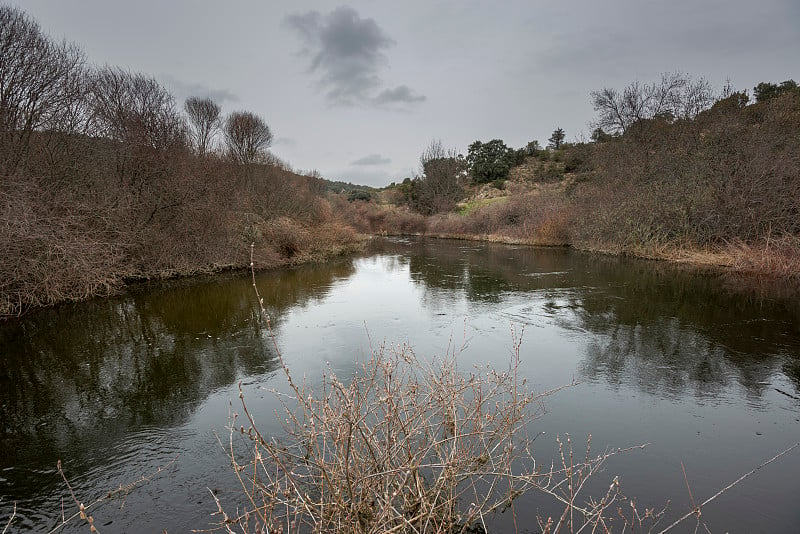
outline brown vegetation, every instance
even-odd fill
[[[800,90],[786,83],[786,89],[749,106],[746,94],[726,90],[725,97],[714,101],[706,81],[696,81],[677,75],[665,75],[660,83],[650,85],[632,84],[621,93],[610,90],[593,93],[600,124],[620,133],[614,136],[596,129],[591,143],[564,144],[558,149],[542,150],[533,142],[522,164],[517,164],[510,172],[511,181],[493,183],[495,196],[473,186],[470,198],[461,202],[462,212],[431,216],[420,224],[429,235],[553,245],[569,244],[586,250],[721,265],[737,271],[787,278],[800,278],[800,111]]]
[[[596,145],[592,155],[593,169],[590,180],[576,190],[574,197],[580,218],[573,227],[573,241],[578,246],[640,255],[667,256],[679,250],[700,250],[731,254],[739,259],[734,265],[739,268],[773,271],[788,275],[786,268],[775,270],[764,260],[741,261],[746,250],[782,257],[781,266],[796,265],[800,251],[796,246],[800,231],[800,140],[796,134],[800,126],[800,93],[792,92],[768,101],[745,107],[745,97],[738,92],[720,101],[693,120],[671,122],[656,119],[638,123],[620,138]]]
[[[465,238],[472,235],[483,236],[492,240],[541,245],[565,245],[569,243],[568,231],[571,214],[569,205],[564,195],[554,188],[542,188],[536,191],[515,194],[476,208],[466,215],[451,214],[445,217],[434,218],[429,222],[428,231],[434,235]]]
[[[250,112],[231,113],[225,125],[227,149],[219,154],[211,148],[220,123],[216,104],[206,99],[189,99],[186,105],[192,124],[191,130],[170,94],[154,78],[113,67],[86,67],[81,51],[71,44],[53,42],[32,19],[14,7],[0,6],[0,251],[0,318],[18,315],[29,308],[113,293],[129,280],[248,266],[248,245],[257,243],[256,263],[261,267],[318,259],[356,244],[356,234],[338,219],[325,196],[322,179],[295,174],[265,151],[272,136],[267,124]]]

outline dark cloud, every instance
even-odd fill
[[[301,53],[311,58],[310,71],[319,75],[319,85],[325,89],[328,101],[336,105],[350,105],[369,102],[378,103],[414,103],[425,99],[421,95],[416,95],[406,86],[402,85],[395,89],[386,89],[376,97],[370,96],[383,85],[378,71],[388,63],[384,51],[396,44],[372,18],[363,18],[351,7],[341,6],[326,14],[313,11],[302,14],[289,15],[285,19],[285,24],[301,36],[306,47]]]
[[[392,89],[386,89],[382,91],[375,97],[374,102],[380,105],[395,104],[408,104],[425,101],[427,97],[416,93],[406,85],[400,85]]]
[[[351,165],[364,166],[374,166],[385,165],[391,163],[391,159],[384,157],[379,154],[371,154],[366,156],[352,162]]]
[[[237,102],[241,99],[236,94],[226,89],[213,89],[201,83],[184,82],[168,74],[163,74],[159,77],[171,91],[177,102],[180,106],[188,97],[193,97],[210,98],[217,103],[221,105],[227,102]]]

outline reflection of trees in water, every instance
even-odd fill
[[[411,278],[420,285],[445,291],[425,291],[431,299],[445,298],[449,291],[459,291],[472,302],[501,303],[504,291],[527,291],[540,303],[537,311],[561,327],[589,331],[593,336],[582,370],[590,377],[603,377],[614,385],[630,379],[645,391],[677,395],[688,392],[700,395],[714,395],[735,380],[753,395],[760,395],[772,374],[784,372],[800,391],[800,303],[797,299],[767,298],[732,292],[728,280],[713,274],[700,275],[693,269],[662,263],[584,254],[562,249],[549,249],[431,240],[405,247],[410,253]]]
[[[411,250],[410,264],[411,280],[428,288],[432,288],[463,292],[467,299],[474,302],[497,303],[502,302],[502,294],[507,291],[525,289],[532,283],[532,278],[524,276],[528,268],[543,267],[537,264],[536,250],[529,247],[521,248],[514,248],[489,244],[477,244],[470,242],[422,241]],[[543,259],[547,264],[551,260],[559,261],[557,255],[549,254]]]
[[[257,317],[258,310],[249,277],[225,275],[203,281],[159,283],[120,299],[103,300],[46,310],[0,327],[0,344],[3,348],[3,365],[0,371],[0,447],[4,452],[2,466],[45,465],[50,469],[57,458],[64,457],[80,462],[81,456],[127,432],[143,425],[170,427],[184,422],[210,391],[231,384],[241,375],[264,373],[276,368],[274,349]],[[286,308],[323,297],[335,279],[352,275],[352,262],[344,261],[321,266],[263,273],[258,276],[259,287],[277,331]],[[11,487],[25,481],[11,481]]]
[[[718,395],[730,383],[737,368],[729,362],[722,347],[689,330],[683,329],[675,319],[666,318],[646,326],[635,326],[620,324],[609,327],[604,336],[596,336],[588,346],[582,366],[583,374],[592,379],[602,377],[610,384],[617,387],[626,384],[633,384],[641,390],[651,394],[664,394],[671,397],[680,397],[688,393],[701,397]],[[760,378],[745,377],[745,381],[755,385],[770,374],[772,370],[759,367],[765,371]]]
[[[699,277],[688,272],[659,265],[655,270],[635,270],[628,278],[620,269],[600,269],[602,284],[574,299],[572,320],[599,338],[588,349],[584,369],[589,377],[603,376],[612,383],[619,383],[621,368],[645,391],[677,395],[688,392],[703,396],[713,396],[734,380],[746,388],[751,395],[760,396],[771,377],[789,362],[800,359],[800,338],[793,326],[799,317],[789,301],[762,301],[756,307],[749,296],[731,294],[720,289],[719,280],[712,277]]]

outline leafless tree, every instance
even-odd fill
[[[5,173],[12,173],[24,159],[30,145],[32,132],[36,130],[63,128],[71,129],[75,127],[74,117],[81,100],[84,72],[84,57],[82,51],[74,45],[64,42],[56,43],[43,33],[37,23],[21,10],[8,6],[0,6],[0,165]]]
[[[419,213],[430,214],[450,210],[463,196],[463,182],[466,178],[466,166],[463,158],[459,157],[455,149],[446,149],[441,140],[432,140],[420,157],[420,175],[414,182],[412,205]]]
[[[97,136],[106,137],[136,147],[148,147],[161,150],[176,148],[186,144],[186,123],[175,106],[174,100],[170,93],[154,79],[119,68],[103,67],[93,73],[90,85],[90,100],[92,133]]]
[[[643,84],[637,81],[632,82],[620,92],[612,87],[590,92],[594,109],[599,115],[592,125],[608,133],[623,133],[632,125],[638,122],[659,117],[671,119],[690,119],[711,106],[715,100],[714,92],[708,81],[703,78],[694,79],[680,72],[662,74],[660,81],[649,84]]]
[[[224,127],[224,133],[230,157],[235,161],[242,164],[248,164],[256,162],[264,155],[264,151],[271,145],[273,135],[268,126],[260,117],[250,112],[241,111],[232,113],[227,117]]]
[[[220,113],[221,109],[219,105],[209,98],[190,97],[185,101],[184,110],[186,111],[192,130],[193,144],[197,151],[201,156],[205,154],[210,147],[210,144],[216,134],[219,130],[221,124]]]

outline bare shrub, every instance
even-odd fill
[[[515,499],[530,490],[539,490],[554,498],[563,510],[559,519],[539,518],[547,532],[579,531],[583,526],[607,529],[611,523],[628,524],[628,518],[613,518],[608,512],[624,500],[615,477],[602,497],[581,502],[584,485],[614,452],[592,455],[588,445],[585,456],[576,460],[569,437],[560,441],[560,466],[543,469],[532,458],[534,436],[529,426],[543,413],[542,399],[556,390],[534,395],[517,373],[522,335],[512,331],[516,353],[508,369],[501,372],[475,369],[467,373],[458,372],[455,349],[440,360],[423,363],[408,346],[380,347],[367,361],[360,363],[354,376],[344,383],[329,368],[318,387],[296,380],[277,351],[291,394],[279,397],[283,405],[283,440],[262,433],[240,390],[244,422],[232,415],[228,451],[248,504],[244,512],[231,518],[216,500],[223,518],[220,527],[232,533],[232,524],[244,532],[465,532],[485,531],[487,515],[496,511],[514,508]],[[245,464],[239,461],[234,436],[241,436],[253,454]],[[649,510],[638,518],[658,519],[658,515]]]
[[[272,246],[283,257],[290,259],[307,248],[310,238],[309,232],[295,221],[287,217],[282,217],[265,223],[262,232],[264,240]]]
[[[504,239],[540,245],[564,245],[570,242],[569,230],[573,206],[561,190],[551,189],[543,189],[532,193],[519,193],[475,209],[464,215],[451,214],[447,216],[432,219],[428,227],[431,234],[459,237],[474,235],[485,236],[491,239]]]
[[[45,190],[33,179],[16,175],[0,182],[0,242],[3,252],[0,256],[0,317],[19,315],[31,307],[51,305],[58,302],[81,300],[93,295],[108,295],[121,285],[121,261],[125,252],[125,244],[113,242],[111,232],[103,215],[107,214],[96,205],[71,202],[60,203],[51,199]]]
[[[595,173],[591,180],[577,188],[576,198],[581,216],[574,224],[575,241],[578,246],[649,256],[667,256],[676,249],[725,250],[731,242],[760,247],[765,243],[778,243],[786,236],[800,236],[800,184],[796,170],[800,165],[798,137],[792,134],[800,125],[800,94],[790,93],[745,108],[743,95],[736,93],[689,121],[668,122],[663,120],[638,121],[622,138],[598,145],[594,151]]]
[[[419,214],[415,213],[403,208],[397,208],[389,211],[385,223],[386,225],[385,232],[396,234],[423,234],[427,229],[427,218]]]

